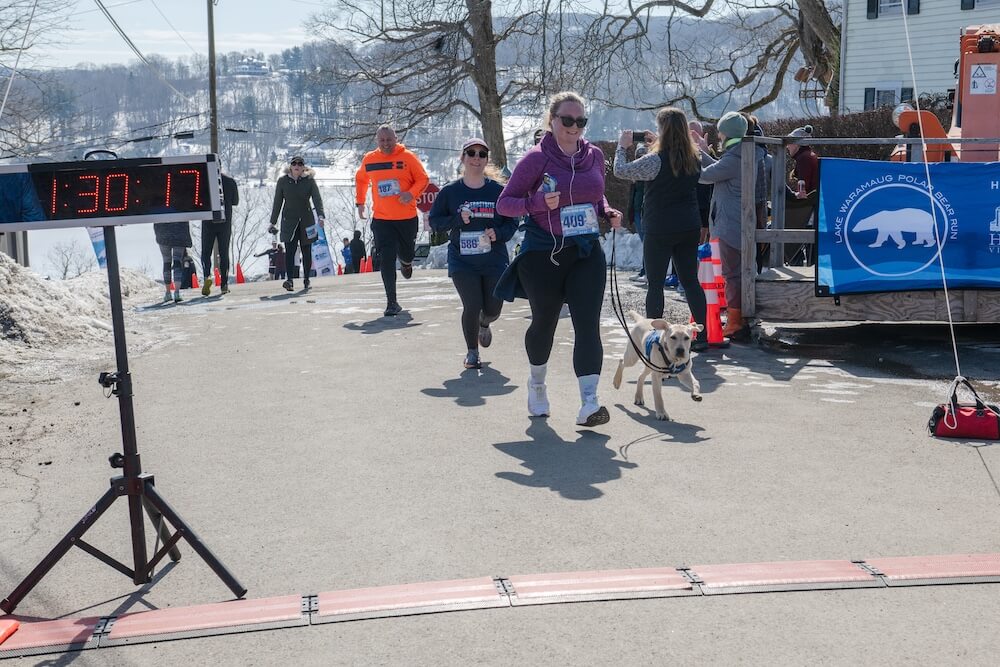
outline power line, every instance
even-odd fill
[[[175,88],[156,67],[154,67],[136,46],[119,25],[110,13],[101,0],[94,0],[102,12],[135,55],[155,73],[161,81],[178,95],[191,102],[192,100]]]
[[[155,0],[150,0],[150,2],[168,25],[174,32],[188,47],[194,54],[198,55],[200,53],[194,49],[194,48],[174,26],[157,4]]]

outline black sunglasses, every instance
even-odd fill
[[[304,166],[304,162],[300,161],[293,161],[289,164],[291,164],[291,166]]]
[[[465,155],[471,158],[472,157],[487,158],[489,154],[487,150],[479,150],[479,151],[470,148],[465,150]]]
[[[584,128],[588,122],[588,118],[586,117],[575,118],[571,116],[558,116],[563,126],[568,128],[573,126],[575,124],[579,128]]]

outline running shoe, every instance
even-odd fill
[[[529,378],[528,387],[528,411],[530,416],[549,416],[550,412],[550,407],[547,395],[546,385],[543,383],[533,383]]]
[[[183,300],[179,290],[175,290],[173,293],[173,300],[175,303],[179,303]]]
[[[295,288],[291,279],[287,279],[282,283],[282,287],[287,291],[291,291]]]
[[[401,265],[400,272],[404,279],[409,279],[412,277],[413,269],[412,263],[406,263],[401,261]]]
[[[606,407],[597,405],[596,396],[593,402],[589,401],[585,402],[581,408],[576,423],[580,426],[591,427],[607,424],[610,420],[610,416]]]
[[[487,348],[489,347],[492,341],[492,332],[489,324],[480,324],[478,339],[480,347]]]
[[[309,278],[305,278],[303,282],[303,286],[306,290],[310,289],[311,284]]]
[[[402,310],[401,306],[396,302],[390,302],[384,312],[384,316],[395,316],[399,314]]]
[[[708,350],[709,346],[707,340],[696,339],[691,342],[691,351],[696,352],[702,352]]]
[[[664,283],[664,287],[671,288],[677,288],[679,285],[679,280],[676,274],[672,274],[667,276]]]
[[[168,288],[165,292],[163,299],[163,303],[167,303],[172,301],[173,297],[171,292]]]
[[[481,369],[482,365],[479,357],[478,352],[470,350],[467,354],[464,361],[464,365],[465,369]]]
[[[212,281],[211,277],[205,277],[201,290],[201,294],[206,297],[210,295],[212,285]]]
[[[638,283],[641,282],[646,282],[645,271],[641,269],[639,272],[629,277],[629,281]]]
[[[227,284],[223,283],[220,287],[220,292],[223,294],[228,294],[230,291],[229,287]]]

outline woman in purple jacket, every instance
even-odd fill
[[[531,416],[547,416],[550,411],[545,382],[547,366],[562,305],[568,304],[575,334],[573,364],[578,379],[582,405],[575,423],[590,427],[609,422],[609,411],[598,403],[597,388],[604,356],[599,327],[606,277],[606,260],[598,239],[600,218],[606,218],[615,229],[621,226],[622,213],[610,207],[604,195],[605,159],[602,151],[582,138],[587,119],[583,99],[574,92],[561,92],[551,98],[543,126],[547,130],[540,141],[517,164],[495,207],[499,214],[512,217],[528,216],[520,251],[498,282],[495,294],[510,302],[517,296],[528,298],[533,317],[524,339],[530,367],[528,410]]]

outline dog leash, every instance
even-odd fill
[[[661,366],[652,361],[636,343],[632,338],[625,316],[624,309],[622,305],[618,285],[616,265],[616,229],[612,227],[612,244],[610,264],[610,273],[611,293],[610,298],[612,309],[630,344],[646,367],[653,371],[670,375],[671,366]],[[661,352],[666,360],[666,354],[661,345]]]

